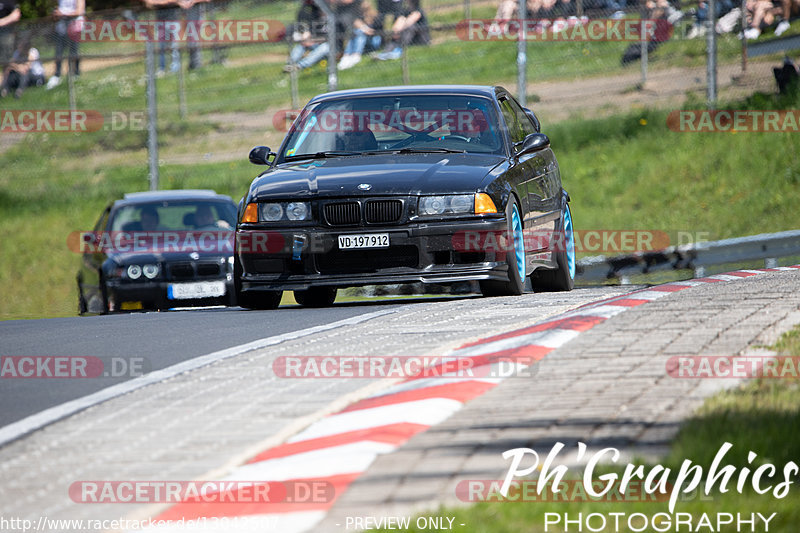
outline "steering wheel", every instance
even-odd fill
[[[419,132],[414,134],[394,145],[391,149],[400,149],[410,145],[411,144],[418,141],[423,142],[433,142],[437,139],[424,132]]]
[[[455,139],[470,143],[472,139],[465,136],[459,135],[455,135],[451,134],[446,136],[445,139]]]

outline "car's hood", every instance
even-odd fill
[[[487,154],[393,154],[344,157],[301,161],[282,164],[258,177],[252,186],[250,201],[262,199],[288,197],[340,197],[390,195],[442,194],[447,193],[474,192],[492,169],[504,160],[502,156]]]

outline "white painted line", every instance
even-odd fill
[[[443,398],[431,398],[427,399],[386,405],[377,407],[335,414],[320,420],[297,435],[291,438],[288,442],[297,442],[380,426],[401,423],[410,423],[428,426],[433,426],[444,420],[461,408],[462,403],[455,400]]]
[[[395,385],[377,392],[366,399],[372,399],[403,392],[437,386],[453,384],[463,382],[479,382],[497,384],[501,382],[504,378],[482,377],[431,377],[416,379]]]
[[[488,343],[480,344],[453,351],[447,356],[462,357],[473,357],[479,355],[493,353],[515,348],[534,345],[550,348],[558,347],[577,336],[579,332],[575,330],[554,328],[523,335],[515,336]]]
[[[294,479],[322,479],[333,476],[363,472],[374,460],[379,455],[392,452],[398,447],[394,444],[368,441],[359,441],[351,443],[328,447],[244,465],[231,472],[223,481],[286,481]]]
[[[396,310],[382,310],[331,323],[266,338],[255,341],[184,361],[163,369],[154,371],[139,377],[101,390],[94,393],[45,410],[0,428],[0,447],[38,429],[90,407],[149,385],[157,383],[187,372],[254,350],[263,348],[310,335],[342,327],[356,324],[396,312]]]

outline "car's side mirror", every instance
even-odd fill
[[[256,146],[250,151],[249,156],[249,161],[254,164],[259,165],[273,165],[269,158],[276,155],[269,147],[263,146]]]
[[[521,144],[521,147],[517,155],[519,156],[539,151],[550,146],[550,140],[548,136],[542,133],[532,133],[525,137]]]

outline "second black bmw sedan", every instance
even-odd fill
[[[93,231],[81,233],[74,249],[82,254],[82,265],[77,277],[79,314],[100,313],[181,307],[235,304],[232,273],[236,205],[230,197],[207,190],[168,190],[162,191],[131,193],[107,206],[99,218]]]
[[[484,295],[517,295],[523,293],[525,280],[530,275],[534,288],[542,290],[571,290],[576,271],[569,195],[563,190],[557,160],[536,116],[502,87],[468,86],[404,86],[332,92],[312,99],[294,122],[276,154],[266,147],[253,148],[250,161],[270,167],[253,181],[239,208],[233,276],[240,306],[255,308],[277,308],[283,290],[293,290],[299,304],[320,307],[334,302],[337,287],[410,282],[442,283],[478,280]]]

